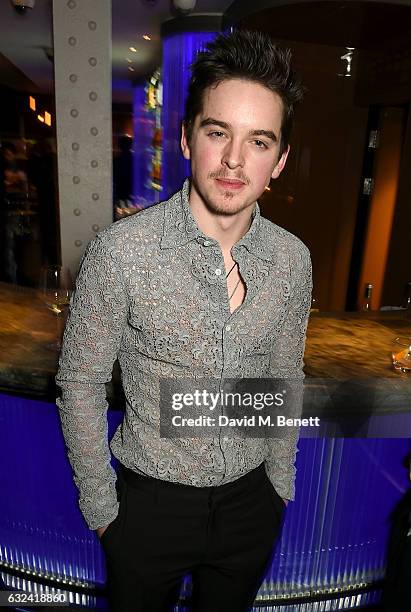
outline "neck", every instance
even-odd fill
[[[235,214],[231,215],[218,214],[212,211],[198,198],[194,197],[191,190],[189,198],[189,202],[192,214],[200,230],[207,236],[217,241],[220,245],[223,252],[230,252],[232,247],[246,234],[250,227],[251,223],[252,215],[255,205],[251,205]]]

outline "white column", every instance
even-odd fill
[[[53,0],[53,13],[58,169],[62,263],[70,268],[75,275],[80,259],[88,243],[96,233],[112,222],[112,119],[111,96],[111,0]]]

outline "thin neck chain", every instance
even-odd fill
[[[231,273],[235,266],[237,265],[235,261],[232,267],[228,273],[226,275],[226,280],[228,277]]]
[[[241,277],[237,282],[230,296],[229,297],[229,302],[230,302],[240,283],[241,279]]]

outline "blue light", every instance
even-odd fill
[[[140,200],[155,201],[155,190],[148,187],[149,180],[151,157],[152,136],[154,128],[154,118],[145,109],[145,84],[139,84],[134,87],[133,106],[133,131],[134,135],[133,140],[133,188],[134,202],[138,204]]]
[[[206,44],[211,41],[217,36],[218,32],[186,32],[173,34],[163,40],[163,65],[162,69],[163,81],[163,109],[162,120],[163,130],[162,199],[166,199],[181,188],[183,181],[190,173],[190,163],[183,158],[180,147],[181,126],[190,75],[189,66],[193,62],[198,51],[204,50]]]

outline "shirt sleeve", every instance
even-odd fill
[[[118,515],[118,505],[115,485],[116,476],[110,462],[111,458],[108,441],[107,404],[105,383],[111,381],[113,364],[116,359],[127,317],[128,304],[122,281],[121,273],[116,267],[112,255],[98,235],[88,246],[81,262],[74,293],[71,299],[68,319],[66,324],[56,381],[61,390],[61,396],[56,399],[69,458],[73,471],[75,483],[79,491],[79,505],[90,530],[107,525]]]
[[[303,245],[302,251],[298,251],[298,256],[291,258],[293,269],[291,270],[292,284],[289,310],[280,337],[274,342],[270,360],[269,377],[279,379],[289,379],[293,404],[290,416],[299,416],[302,411],[303,396],[304,364],[303,360],[309,314],[311,304],[312,284],[312,270],[310,254],[307,248]],[[268,439],[268,449],[265,466],[268,477],[280,496],[285,499],[295,499],[295,463],[299,433],[299,429],[295,427],[286,427],[281,437]]]

